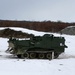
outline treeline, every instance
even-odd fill
[[[59,21],[58,22],[48,21],[41,21],[43,22],[37,21],[20,21],[6,20],[0,20],[0,27],[19,27],[26,28],[39,31],[52,32],[57,32],[63,29],[68,26],[74,26],[75,24],[75,23],[67,23]]]

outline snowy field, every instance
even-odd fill
[[[60,35],[64,37],[65,37],[66,41],[66,46],[67,44],[68,48],[66,48],[64,53],[59,56],[58,59],[54,59],[50,61],[49,60],[45,60],[29,59],[19,59],[10,54],[5,53],[5,51],[8,47],[8,42],[7,44],[8,39],[4,38],[0,38],[0,75],[75,75],[75,36],[65,35]],[[18,30],[32,34],[30,33],[32,33],[36,35],[42,35],[46,33],[42,32],[38,32],[31,30],[20,28],[10,28],[18,31],[20,31]],[[56,36],[61,36],[58,34],[53,34]],[[5,28],[0,28],[0,30],[3,29]]]

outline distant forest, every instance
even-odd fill
[[[67,23],[59,21],[58,22],[48,21],[40,21],[42,22],[38,21],[23,21],[9,20],[0,20],[0,27],[20,27],[29,29],[34,30],[40,31],[51,32],[57,32],[63,29],[68,26],[75,26],[75,23],[69,23],[65,22]]]

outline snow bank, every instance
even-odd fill
[[[9,28],[16,31],[21,31],[25,33],[32,34],[37,35],[35,36],[40,35],[41,36],[45,34],[45,32],[38,32],[34,30],[30,30],[25,28],[15,27],[1,27],[0,30],[2,30],[8,28]]]
[[[71,35],[75,35],[75,26],[69,26],[64,29],[60,31],[60,33],[65,34]]]

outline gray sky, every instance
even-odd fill
[[[9,20],[23,20],[38,21],[50,20],[53,21],[60,21],[58,20],[65,22],[75,22],[75,0],[0,0],[0,19]]]

